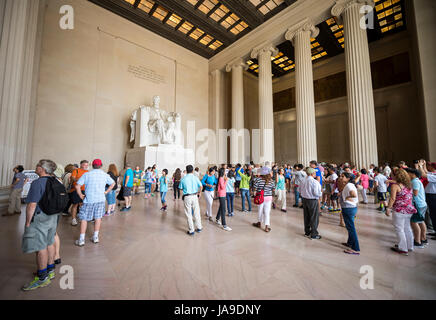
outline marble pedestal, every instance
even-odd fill
[[[195,157],[192,149],[186,149],[179,145],[171,145],[159,144],[159,145],[134,148],[127,151],[126,156],[126,163],[129,163],[133,167],[138,166],[142,169],[143,168],[152,167],[155,163],[160,173],[164,169],[168,169],[170,176],[178,167],[183,171],[188,164],[195,165]]]

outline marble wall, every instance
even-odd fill
[[[196,130],[208,127],[208,76],[208,61],[200,56],[114,14],[85,0],[75,0],[72,4],[74,11],[74,30],[62,30],[59,26],[59,9],[64,4],[71,4],[71,1],[48,0],[46,9],[43,34],[39,81],[32,154],[33,165],[41,158],[49,158],[64,165],[71,162],[77,163],[82,159],[102,158],[104,164],[115,163],[119,166],[123,166],[125,153],[129,146],[129,121],[131,112],[142,104],[151,105],[153,95],[161,95],[161,109],[175,111],[182,113],[182,129],[186,134],[186,121],[195,121]]]

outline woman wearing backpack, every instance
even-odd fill
[[[265,226],[265,232],[271,232],[270,221],[270,214],[273,197],[273,193],[275,188],[275,185],[271,175],[271,169],[265,166],[260,169],[260,173],[261,177],[254,183],[255,193],[255,203],[259,205],[258,218],[258,222],[252,225],[261,229],[262,221]]]
[[[108,205],[107,210],[104,216],[108,216],[113,214],[114,212],[115,214],[116,198],[116,192],[118,184],[119,175],[118,170],[115,164],[110,164],[109,167],[108,172],[107,172],[111,178],[115,181],[115,185],[112,190],[108,193],[106,194],[106,198]],[[109,185],[106,185],[106,191],[109,187]]]

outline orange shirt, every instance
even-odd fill
[[[72,189],[69,191],[71,192],[75,191],[76,181],[78,181],[82,175],[89,171],[79,168],[73,171],[71,175],[71,178],[75,180],[73,180]],[[84,184],[81,188],[82,192],[83,191],[85,190],[85,186]]]

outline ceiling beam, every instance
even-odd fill
[[[224,31],[222,26],[218,25],[213,19],[207,17],[204,13],[200,11],[195,9],[193,11],[192,5],[185,1],[175,0],[154,0],[156,3],[169,10],[176,13],[183,18],[193,24],[213,37],[219,39],[226,46],[227,46],[234,42],[235,38],[231,33]]]
[[[150,16],[144,11],[135,9],[129,4],[127,2],[115,0],[88,0],[91,2],[133,22],[183,47],[194,52],[207,59],[211,58],[215,53],[213,50],[199,43],[180,32],[176,32],[173,28],[166,24],[162,24],[162,22]]]
[[[237,15],[243,20],[253,29],[255,28],[264,22],[263,16],[256,8],[252,3],[248,1],[234,0],[220,0],[220,2]]]

